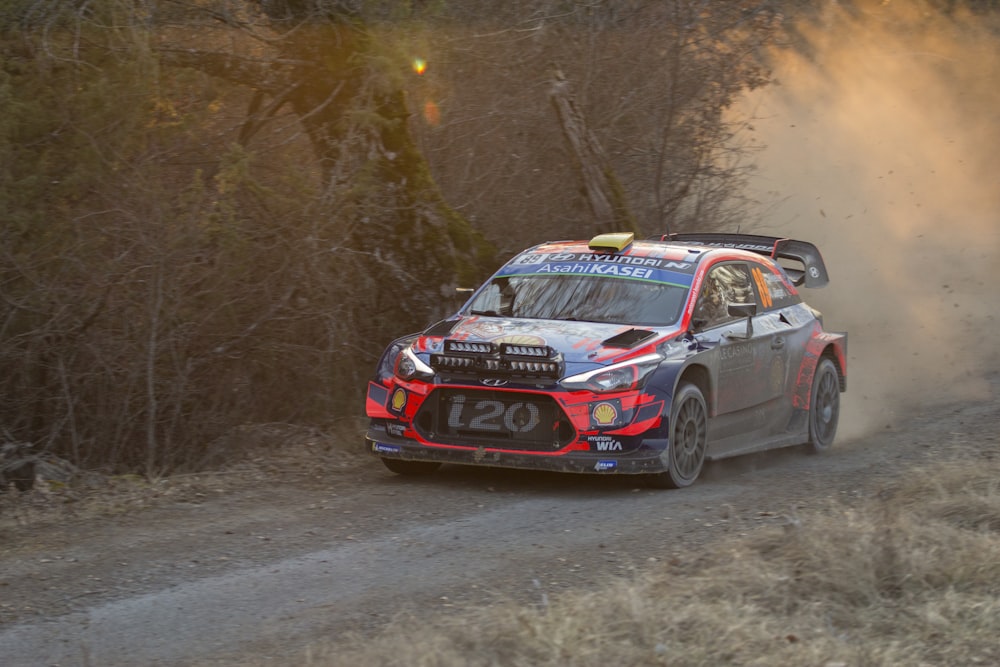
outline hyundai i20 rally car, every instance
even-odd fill
[[[671,235],[643,241],[625,233],[600,235],[589,241],[550,242],[522,251],[497,271],[455,315],[388,345],[367,392],[367,449],[398,474],[426,474],[447,463],[602,474],[642,474],[655,486],[684,487],[695,481],[706,461],[772,448],[806,443],[817,452],[831,447],[838,425],[840,393],[846,390],[846,334],[824,332],[821,314],[803,302],[797,288],[824,287],[829,278],[818,248],[804,241],[738,234]]]

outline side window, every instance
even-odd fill
[[[759,302],[764,311],[783,308],[802,301],[791,285],[785,283],[780,276],[767,266],[756,263],[751,263],[751,274],[759,296]]]
[[[728,314],[728,305],[733,304],[749,304],[756,303],[749,268],[743,263],[725,263],[712,267],[706,276],[696,303],[693,316],[695,328],[704,329],[738,319]]]

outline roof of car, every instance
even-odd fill
[[[668,234],[645,240],[636,240],[633,232],[618,232],[597,235],[588,241],[558,241],[539,244],[518,254],[509,264],[543,262],[586,261],[617,257],[656,259],[661,267],[690,272],[706,257],[724,253],[729,258],[759,259],[763,257],[783,260],[782,267],[792,278],[796,286],[803,284],[807,287],[824,287],[830,280],[822,257],[817,247],[809,242],[780,237],[732,233]],[[788,261],[794,262],[793,266],[786,265]]]
[[[692,264],[696,264],[715,250],[737,251],[738,255],[750,258],[755,254],[741,248],[721,247],[705,244],[656,239],[632,240],[619,249],[611,246],[595,245],[595,240],[612,235],[601,235],[590,240],[571,240],[546,242],[524,250],[520,255],[551,255],[557,257],[564,254],[577,256],[586,255],[620,255],[632,257],[645,257]]]

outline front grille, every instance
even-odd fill
[[[511,379],[545,379],[556,380],[562,376],[562,360],[561,355],[548,346],[526,345],[503,343],[498,345],[486,342],[474,342],[446,340],[442,353],[431,355],[430,364],[435,371],[465,376],[506,378]]]
[[[553,451],[560,449],[573,440],[576,432],[552,396],[522,392],[491,390],[442,388],[434,391],[423,404],[415,417],[414,426],[423,437],[432,442],[516,450]]]

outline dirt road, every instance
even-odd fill
[[[812,456],[795,449],[712,464],[696,486],[678,492],[641,489],[633,479],[532,474],[451,467],[431,478],[417,480],[395,477],[360,455],[343,454],[335,472],[249,486],[216,490],[205,480],[183,499],[116,516],[79,517],[45,526],[0,528],[0,661],[5,665],[131,665],[238,664],[248,655],[282,664],[313,640],[334,638],[349,630],[370,632],[387,624],[399,609],[459,613],[464,607],[509,598],[537,604],[567,588],[590,586],[665,559],[687,559],[723,535],[745,533],[763,525],[794,520],[795,515],[830,498],[868,495],[887,485],[903,466],[940,457],[977,442],[996,442],[1000,415],[1000,376],[992,375],[982,400],[926,408],[875,434],[840,443],[828,456]]]

